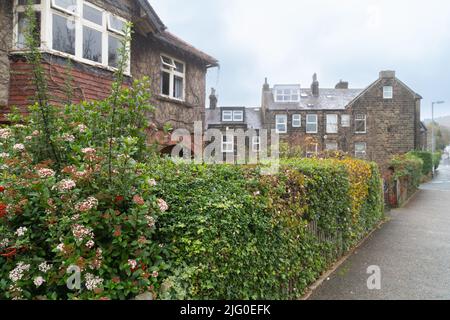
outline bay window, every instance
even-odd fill
[[[185,82],[185,66],[183,62],[174,59],[165,55],[161,55],[161,94],[167,97],[179,100],[184,100]]]
[[[116,16],[86,0],[35,0],[33,7],[37,14],[38,27],[40,31],[41,50],[53,53],[59,53],[84,63],[114,69],[118,67],[120,49],[123,45],[126,25],[126,20]],[[25,14],[28,0],[15,0],[15,27],[14,48],[18,50],[25,49],[25,39],[26,19]],[[125,72],[129,73],[130,65],[128,60]],[[129,52],[129,43],[125,47]]]

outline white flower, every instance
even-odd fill
[[[15,232],[15,236],[16,235],[19,237],[21,237],[25,235],[25,233],[29,230],[25,227],[22,227],[16,230],[18,231]]]
[[[35,281],[33,281],[36,287],[38,288],[46,281],[40,276],[37,277],[33,280]]]
[[[48,178],[53,177],[55,176],[55,172],[51,169],[45,168],[38,170],[38,174],[40,178],[44,179]]]
[[[128,261],[128,265],[129,265],[131,269],[136,269],[137,265],[137,261],[132,259],[129,259]]]
[[[25,140],[29,142],[30,141],[32,141],[33,137],[32,136],[29,136],[25,137]]]
[[[29,270],[30,269],[30,265],[28,264],[24,264],[23,262],[19,262],[16,267],[16,268],[12,270],[9,274],[9,279],[10,277],[11,281],[16,282],[22,279],[24,275],[24,272]]]
[[[17,124],[13,126],[15,127],[13,128],[21,129],[25,128],[25,126],[21,124]]]
[[[150,186],[156,186],[157,184],[156,180],[154,179],[148,179],[148,181],[147,181]]]
[[[16,144],[13,146],[13,150],[15,151],[19,151],[20,152],[25,151],[25,146],[22,144]]]
[[[82,133],[86,132],[88,128],[84,125],[82,124],[81,124],[77,126],[78,131],[81,133]]]
[[[10,138],[12,135],[12,133],[10,129],[6,128],[4,129],[0,129],[0,139],[5,139],[5,140]]]
[[[93,274],[87,273],[85,277],[85,284],[86,288],[90,291],[92,291],[98,288],[102,284],[104,280],[102,278],[94,276]]]
[[[160,207],[161,212],[164,212],[168,210],[169,208],[168,204],[162,199],[158,199],[157,201],[158,203],[159,209]]]
[[[46,273],[53,267],[52,265],[47,263],[48,262],[45,262],[41,263],[38,267],[39,271],[44,272],[42,273]]]
[[[83,225],[76,224],[72,226],[72,233],[76,240],[80,242],[84,240],[85,238],[89,238],[91,241],[94,237],[94,234],[91,228],[83,226]]]
[[[3,158],[8,158],[10,156],[9,153],[0,153],[0,158],[5,159]]]
[[[156,222],[156,220],[151,216],[147,215],[146,217],[145,215],[145,218],[147,221],[148,226],[151,228],[153,228],[155,226]]]
[[[96,153],[96,149],[92,148],[85,148],[81,150],[83,154],[94,154]]]
[[[95,243],[93,240],[89,240],[86,244],[86,247],[90,249],[92,249],[94,247]]]
[[[69,134],[68,135],[67,133],[63,135],[62,138],[65,142],[73,143],[75,141],[75,137],[73,135]]]
[[[0,248],[5,248],[9,245],[10,241],[8,238],[3,239],[0,243]]]
[[[98,205],[98,201],[97,199],[93,197],[89,197],[87,200],[80,202],[75,205],[75,209],[78,211],[83,212],[87,212],[91,210],[96,208]]]
[[[76,183],[72,180],[70,179],[67,179],[60,181],[57,185],[53,187],[53,189],[57,188],[60,192],[64,192],[69,191],[75,188],[76,187]]]
[[[38,130],[34,130],[36,131],[33,131],[32,136],[36,136],[35,137],[40,135],[40,132]]]
[[[62,242],[61,244],[60,244],[55,248],[60,252],[64,252],[65,250],[65,246]]]

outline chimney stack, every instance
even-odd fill
[[[319,84],[318,80],[317,75],[318,74],[314,73],[313,78],[313,83],[311,84],[311,88],[312,94],[314,97],[318,97],[319,95]]]
[[[338,84],[336,84],[335,89],[349,89],[349,82],[341,80],[340,80]]]
[[[389,70],[385,71],[381,71],[379,75],[380,79],[394,79],[396,76],[396,72],[394,71]]]
[[[209,96],[210,104],[210,109],[216,109],[218,101],[218,99],[216,95],[216,90],[213,88],[211,88],[211,95]]]
[[[263,86],[263,91],[270,91],[270,85],[269,87],[267,76],[265,79],[265,82]]]

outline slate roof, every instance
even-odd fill
[[[328,89],[320,88],[319,95],[317,98],[312,95],[311,89],[301,89],[301,95],[300,102],[275,102],[273,93],[267,107],[270,110],[344,110],[349,104],[351,102],[362,93],[366,89]]]
[[[222,107],[228,109],[233,109],[233,108],[241,110],[244,109],[245,111],[245,115],[244,124],[246,124],[248,129],[262,129],[262,125],[261,108],[245,108],[241,106],[237,106],[235,107]],[[222,122],[221,115],[221,108],[214,109],[205,109],[205,117],[206,127],[213,125],[224,125],[227,123]],[[230,123],[230,126],[234,124],[241,124],[237,122],[235,123]]]

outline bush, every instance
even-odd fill
[[[307,286],[320,276],[344,251],[352,247],[383,218],[380,177],[376,165],[357,160],[304,160],[285,161],[277,175],[261,176],[259,167],[244,167],[221,165],[175,165],[168,161],[154,162],[149,171],[158,181],[158,196],[166,199],[170,206],[170,212],[161,213],[158,219],[158,241],[165,244],[165,259],[171,267],[171,275],[163,283],[163,298],[194,299],[294,299],[299,297]]]
[[[413,151],[408,154],[420,158],[423,162],[422,174],[425,176],[429,175],[433,170],[433,159],[434,161],[433,155],[431,152],[423,151]]]
[[[433,162],[435,170],[438,169],[439,166],[442,158],[442,152],[440,151],[433,153]]]
[[[390,166],[394,169],[394,174],[393,179],[395,180],[402,179],[407,180],[408,195],[413,194],[420,184],[422,178],[423,172],[423,160],[414,155],[409,154],[394,156],[390,162]]]

